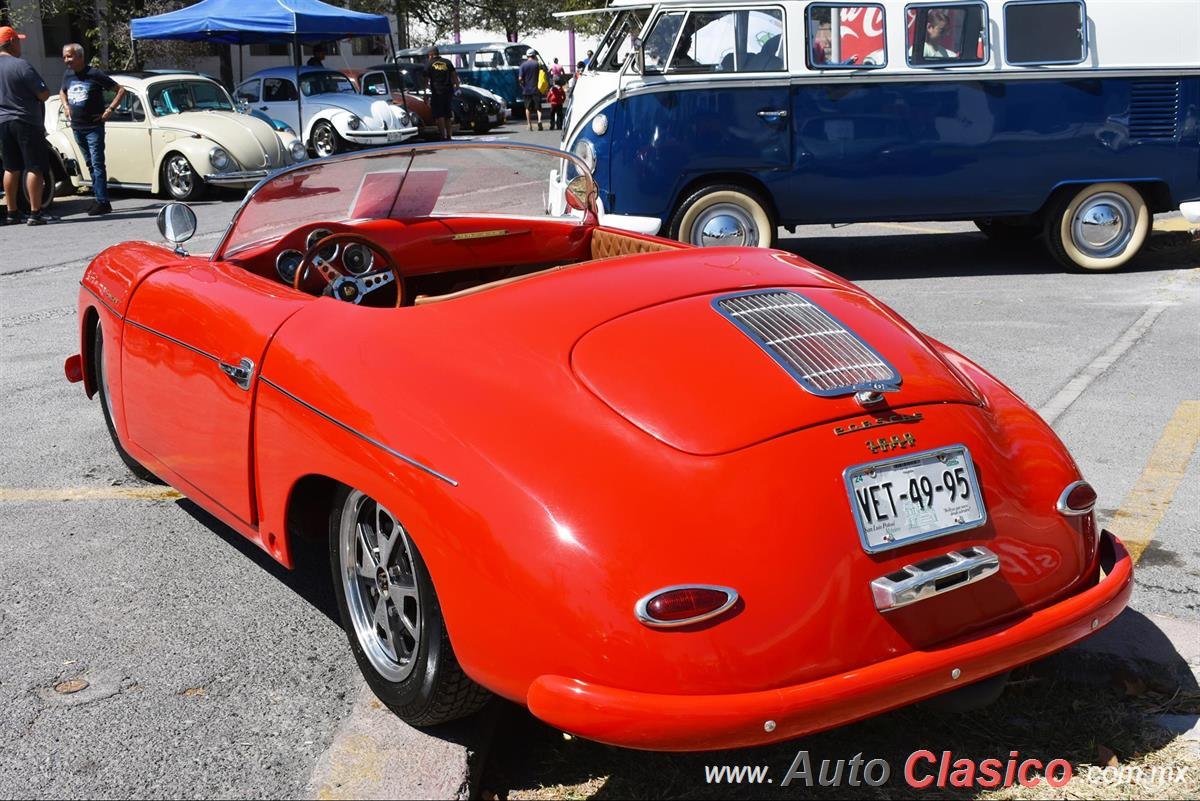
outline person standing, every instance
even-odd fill
[[[442,58],[436,47],[431,47],[428,54],[427,82],[430,95],[430,106],[441,140],[450,140],[452,128],[452,97],[460,82],[453,64],[448,59]]]
[[[327,49],[324,44],[318,43],[313,46],[313,55],[306,61],[306,66],[317,67],[324,67],[323,62],[327,55]]]
[[[529,130],[533,130],[533,113],[536,109],[538,131],[543,131],[541,101],[541,96],[538,86],[541,70],[536,51],[530,49],[526,54],[526,59],[519,68],[518,79],[522,92],[527,122]]]
[[[4,163],[3,181],[7,211],[3,223],[10,225],[21,221],[19,206],[21,180],[23,173],[31,211],[26,223],[30,225],[42,225],[47,221],[41,207],[45,179],[49,179],[49,155],[45,138],[43,104],[50,94],[42,78],[30,64],[21,58],[21,42],[25,37],[7,25],[0,28],[0,156]]]
[[[559,62],[559,58],[554,58],[551,66],[549,70],[551,84],[557,84],[559,80],[564,74],[564,67]]]
[[[547,98],[551,110],[550,130],[562,130],[563,126],[563,116],[564,104],[566,100],[566,92],[564,87],[565,79],[561,76],[555,80],[548,93]]]
[[[89,216],[105,215],[112,211],[108,193],[105,154],[105,124],[120,103],[126,90],[100,69],[86,65],[84,58],[84,49],[79,43],[64,45],[62,53],[66,67],[60,92],[60,99],[78,147],[84,155],[91,177],[95,201],[87,212]],[[104,101],[104,90],[115,91],[115,97],[106,105]]]

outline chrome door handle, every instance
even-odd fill
[[[977,582],[999,572],[999,557],[993,552],[984,546],[974,546],[904,566],[898,570],[873,580],[870,584],[876,607],[880,612],[887,612]]]
[[[243,357],[237,365],[230,364],[225,362],[218,362],[220,369],[240,388],[244,390],[248,390],[252,379],[254,368],[254,364],[250,359]]]
[[[789,110],[762,110],[757,112],[757,116],[761,118],[785,118],[789,116]]]

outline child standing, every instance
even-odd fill
[[[563,111],[566,98],[566,93],[564,87],[565,82],[561,75],[550,89],[547,98],[551,111],[550,130],[562,130],[564,121],[563,116]]]

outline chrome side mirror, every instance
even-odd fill
[[[186,255],[180,246],[195,235],[198,225],[197,217],[192,209],[185,204],[174,202],[162,207],[157,216],[157,227],[162,237],[175,246],[176,253]]]
[[[594,191],[594,183],[586,176],[580,175],[570,180],[566,186],[565,197],[566,205],[572,209],[586,212],[591,208]]]
[[[645,75],[645,50],[643,40],[639,37],[633,37],[634,55],[634,69],[637,74],[641,75]]]

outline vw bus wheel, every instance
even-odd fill
[[[174,200],[184,202],[196,200],[203,196],[205,185],[186,157],[179,153],[172,153],[164,160],[162,170],[162,183],[168,195]]]
[[[683,242],[703,247],[732,246],[771,247],[774,243],[776,226],[765,203],[756,195],[737,185],[719,184],[700,189],[685,200],[676,213],[669,229],[671,236]]]
[[[313,152],[318,157],[324,157],[337,154],[342,151],[341,139],[330,122],[322,120],[314,124],[311,140]]]
[[[96,383],[106,427],[118,455],[127,468],[138,478],[149,483],[163,484],[164,482],[148,470],[129,454],[121,444],[113,420],[114,415],[109,388],[109,380],[104,355],[104,339],[101,325],[97,325],[94,332],[92,345],[93,373]]]
[[[1145,242],[1150,228],[1150,212],[1143,197],[1135,188],[1123,183],[1102,183],[1088,186],[1074,193],[1065,193],[1052,207],[1046,221],[1046,241],[1052,255],[1067,268],[1091,271],[1108,271],[1121,267],[1136,255]]]
[[[399,520],[386,508],[362,492],[345,488],[336,496],[329,523],[330,560],[340,616],[353,653],[366,680],[376,695],[407,723],[416,726],[431,726],[461,718],[480,710],[491,694],[464,674],[454,655],[430,575],[416,546]]]

